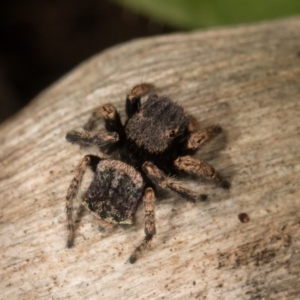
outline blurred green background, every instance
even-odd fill
[[[243,23],[259,21],[284,17],[300,13],[300,0],[115,0],[116,2],[150,18],[182,29],[194,29],[204,27]]]
[[[114,45],[138,38],[181,31],[186,31],[195,29],[261,21],[295,15],[300,13],[300,0],[62,0],[0,0],[0,7],[1,16],[0,23],[0,123],[24,106],[41,91],[82,62],[97,53]]]

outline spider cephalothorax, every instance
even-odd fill
[[[142,148],[151,153],[158,155],[168,150],[176,138],[181,137],[187,129],[189,122],[187,115],[184,112],[183,108],[173,102],[173,101],[166,97],[160,97],[156,95],[151,95],[148,99],[142,106],[139,111],[130,118],[127,123],[125,128],[126,136],[127,138],[135,143],[138,148]]]
[[[142,250],[148,245],[156,232],[154,215],[155,201],[155,186],[171,190],[187,200],[193,202],[198,198],[195,193],[181,186],[172,178],[181,172],[211,178],[223,188],[228,188],[229,184],[207,163],[192,156],[200,146],[221,132],[221,128],[217,126],[211,126],[199,131],[196,119],[185,113],[184,109],[166,96],[150,95],[145,102],[141,105],[141,97],[153,90],[153,85],[145,83],[134,87],[126,97],[126,106],[127,120],[123,126],[119,114],[114,106],[110,104],[106,104],[96,109],[84,127],[84,131],[69,131],[66,137],[69,142],[81,145],[97,145],[100,149],[110,154],[111,158],[103,158],[93,155],[86,155],[81,161],[75,171],[75,175],[68,190],[66,200],[66,206],[68,225],[68,247],[73,247],[74,233],[73,207],[86,169],[90,167],[94,173],[94,177],[82,200],[82,204],[100,220],[114,224],[132,224],[139,201],[143,198],[145,214],[145,236],[142,242],[131,254],[129,261],[133,263]],[[91,132],[98,118],[104,118],[106,131]]]

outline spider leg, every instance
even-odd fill
[[[105,122],[105,127],[108,132],[116,132],[120,134],[123,130],[123,125],[121,121],[120,116],[116,108],[111,104],[104,104],[93,111],[89,119],[85,125],[84,124],[84,129],[88,131],[90,131],[95,127],[95,123],[100,119],[103,118]]]
[[[145,236],[140,245],[135,249],[131,255],[130,254],[129,261],[130,263],[134,263],[142,251],[148,246],[156,232],[155,221],[155,194],[153,189],[149,187],[148,187],[145,192],[143,199],[145,216],[145,229],[144,227]]]
[[[219,185],[223,188],[227,189],[231,186],[230,185],[227,181],[222,178],[221,176],[212,166],[205,162],[197,159],[190,156],[182,156],[178,158],[174,161],[174,165],[177,169],[185,172],[192,175],[201,176],[214,180],[215,183]]]
[[[91,167],[93,171],[95,171],[98,163],[99,163],[100,159],[99,157],[92,155],[86,155],[80,162],[76,168],[74,177],[71,182],[67,192],[66,201],[66,207],[67,225],[68,233],[67,244],[67,248],[71,248],[73,246],[74,236],[74,226],[73,211],[75,203],[82,181],[84,175],[86,171],[87,167]]]
[[[141,97],[142,97],[150,92],[154,89],[154,85],[147,83],[143,83],[133,87],[126,97],[126,111],[128,118],[129,118],[138,111],[138,110],[141,105]]]
[[[201,146],[215,137],[219,134],[222,130],[220,126],[211,126],[204,129],[204,130],[192,132],[186,142],[185,147],[186,152],[191,154],[196,152],[200,147]]]
[[[80,131],[72,130],[67,133],[66,138],[70,143],[78,144],[83,146],[92,145],[96,145],[100,147],[101,147],[116,143],[119,139],[119,135],[115,132],[100,132],[96,134],[89,133],[88,131]]]
[[[197,195],[191,191],[181,186],[173,179],[164,174],[164,173],[151,162],[148,161],[144,163],[142,167],[148,178],[155,184],[165,189],[168,189],[175,192],[188,201],[193,202],[195,202]],[[206,198],[206,195],[202,195],[200,196]]]

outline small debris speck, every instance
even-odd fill
[[[245,213],[241,213],[238,215],[238,219],[239,219],[241,223],[248,223],[250,220],[249,216],[247,216],[249,215]]]

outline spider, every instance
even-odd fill
[[[68,189],[66,199],[66,210],[68,229],[67,248],[73,247],[74,237],[74,224],[73,211],[82,180],[88,167],[94,172],[93,180],[80,201],[93,215],[106,224],[132,224],[137,207],[141,199],[144,203],[145,223],[144,228],[145,236],[129,257],[129,262],[134,263],[141,253],[149,244],[156,232],[154,211],[155,207],[155,186],[173,191],[188,201],[193,202],[197,199],[197,194],[181,185],[175,180],[173,176],[183,173],[209,178],[225,189],[229,188],[229,183],[211,166],[205,162],[193,157],[199,147],[210,140],[221,132],[221,126],[211,126],[199,131],[199,125],[196,119],[185,112],[183,108],[167,97],[149,93],[155,88],[152,84],[144,83],[133,87],[126,98],[126,109],[127,119],[123,126],[118,112],[112,104],[106,104],[95,109],[82,130],[73,130],[68,132],[66,136],[67,141],[83,146],[90,145],[95,145],[109,156],[103,157],[92,155],[86,155],[80,162],[75,170],[75,174]],[[104,119],[106,131],[92,131],[95,127],[96,122],[102,118]],[[148,98],[142,105],[141,98],[149,94]],[[204,200],[207,195],[200,195]]]

